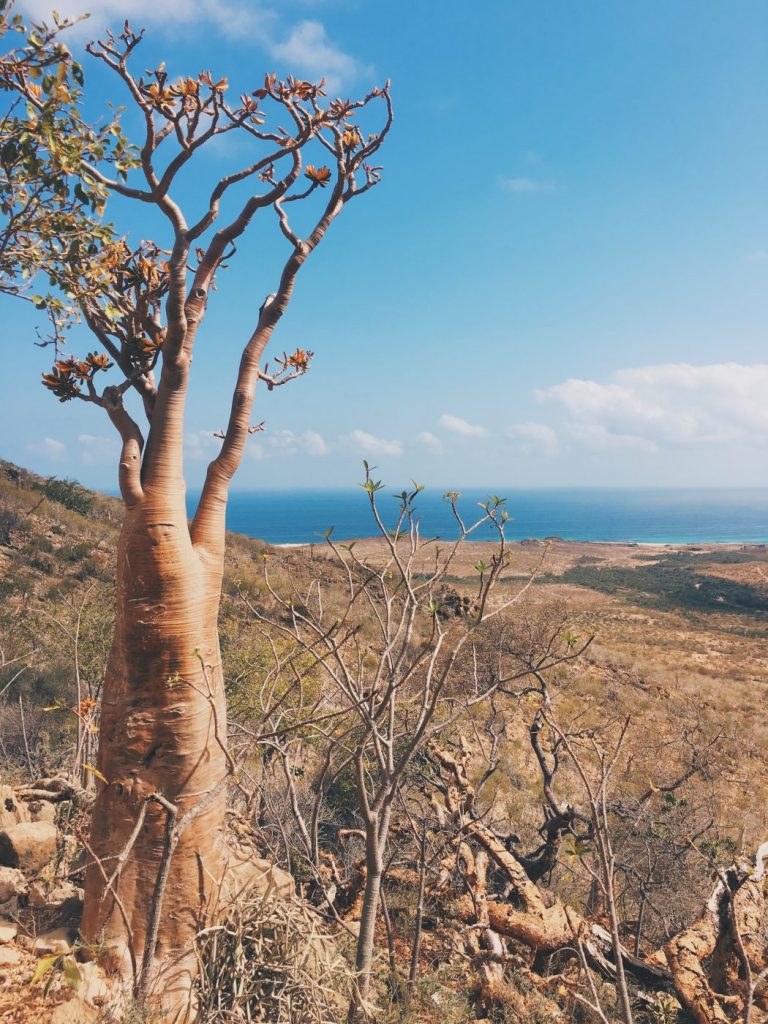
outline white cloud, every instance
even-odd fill
[[[437,450],[443,447],[439,439],[432,433],[428,431],[422,431],[417,436],[417,440],[426,447]]]
[[[505,191],[519,194],[524,193],[532,193],[553,191],[555,187],[553,182],[526,176],[515,177],[505,176],[500,176],[499,181],[500,187]]]
[[[296,433],[286,428],[272,433],[267,432],[250,438],[246,450],[248,457],[258,461],[271,458],[280,458],[307,455],[313,457],[321,457],[328,454],[329,448],[321,434],[313,430]],[[185,449],[187,457],[193,460],[210,460],[220,451],[221,439],[216,437],[213,430],[199,430],[185,435]]]
[[[220,449],[222,439],[214,437],[214,430],[199,430],[185,435],[185,452],[188,457],[196,461],[214,458]]]
[[[536,393],[539,400],[558,403],[572,418],[569,430],[571,436],[593,447],[622,446],[645,447],[648,451],[662,445],[768,444],[768,364],[747,365],[735,363],[713,364],[696,366],[682,363],[659,365],[618,370],[607,382],[574,378]]]
[[[328,446],[321,434],[315,431],[308,430],[302,435],[307,454],[315,456],[324,456],[328,454],[329,450]]]
[[[27,446],[30,450],[51,460],[58,461],[62,459],[65,455],[67,450],[65,444],[53,438],[47,436],[36,442],[32,442]]]
[[[373,69],[363,64],[331,43],[322,24],[314,20],[306,20],[300,22],[291,29],[286,39],[282,42],[273,42],[269,49],[274,58],[314,79],[326,77],[329,92],[337,92],[343,83],[365,76],[370,77],[373,73]]]
[[[570,437],[580,445],[598,452],[603,452],[632,449],[650,453],[658,451],[658,445],[654,442],[638,436],[612,432],[599,424],[585,424],[573,423],[568,425],[567,430]]]
[[[482,426],[473,424],[452,414],[445,413],[440,416],[439,421],[440,425],[451,432],[467,437],[484,437],[487,431]]]
[[[19,9],[36,19],[51,21],[51,9],[56,9],[62,17],[76,18],[88,13],[89,17],[73,30],[81,38],[92,38],[106,27],[118,32],[125,20],[137,31],[145,25],[159,25],[165,30],[202,24],[213,26],[224,35],[233,36],[238,32],[256,32],[256,42],[264,43],[264,33],[274,16],[257,4],[229,3],[224,0],[190,0],[174,9],[173,16],[169,18],[167,8],[153,0],[55,0],[20,0]]]
[[[77,436],[80,447],[80,456],[83,462],[90,465],[97,462],[114,459],[119,455],[120,445],[117,437],[108,437],[83,433]]]
[[[135,30],[148,26],[156,27],[167,34],[178,34],[179,29],[202,27],[229,39],[263,47],[271,59],[283,63],[285,72],[303,75],[313,79],[327,78],[329,88],[336,91],[351,81],[372,75],[372,69],[341,49],[330,40],[322,23],[316,20],[302,20],[292,26],[281,26],[278,3],[272,8],[264,4],[234,0],[190,0],[175,7],[171,18],[167,7],[152,0],[55,0],[22,0],[18,8],[34,19],[50,21],[53,7],[64,17],[75,18],[87,13],[91,16],[68,33],[82,40],[94,39],[108,27],[117,32],[127,18]]]
[[[272,434],[264,434],[264,442],[267,448],[276,455],[285,456],[291,456],[299,454],[304,454],[312,456],[324,456],[328,454],[328,446],[321,434],[316,431],[310,430],[297,434],[290,430],[285,429]]]
[[[354,429],[349,436],[350,441],[364,454],[381,454],[395,456],[402,456],[403,448],[401,441],[382,439],[362,430]]]
[[[519,446],[525,453],[540,452],[547,454],[553,454],[557,449],[557,434],[551,426],[543,423],[530,421],[514,424],[507,429],[507,436],[519,442]]]

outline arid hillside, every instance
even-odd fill
[[[387,851],[382,912],[376,919],[372,994],[379,1021],[623,1021],[610,922],[615,921],[637,1022],[742,1021],[745,989],[738,972],[710,978],[708,939],[681,968],[680,953],[720,870],[738,874],[768,834],[767,700],[768,668],[768,549],[748,546],[647,546],[567,542],[554,539],[508,544],[491,600],[510,607],[499,621],[483,628],[459,658],[432,737],[402,777]],[[323,668],[301,630],[321,611],[339,648],[354,643],[359,674],[376,676],[376,602],[367,609],[347,600],[353,580],[391,565],[391,538],[362,539],[350,545],[278,548],[230,534],[220,631],[231,718],[229,741],[233,770],[230,820],[237,849],[281,878],[280,928],[254,936],[254,903],[236,905],[236,947],[204,946],[203,997],[209,1022],[232,1019],[288,1021],[290,1016],[231,1018],[215,1007],[218,991],[239,984],[225,964],[237,964],[264,997],[258,956],[276,956],[273,938],[316,930],[342,1005],[362,919],[366,871],[363,823],[345,750],[360,730]],[[34,780],[66,777],[77,781],[71,801],[56,799],[57,856],[20,879],[6,933],[0,927],[0,1010],[8,1020],[28,1024],[67,1001],[66,952],[48,966],[45,983],[29,986],[54,924],[64,904],[73,947],[85,853],[82,847],[98,732],[100,687],[111,636],[114,563],[121,505],[116,500],[0,462],[0,752],[2,779],[36,818]],[[464,544],[435,588],[432,629],[446,630],[472,616],[497,549],[485,542]],[[426,542],[414,552],[408,571],[413,587],[431,575],[438,545]],[[734,934],[753,940],[752,932],[730,932],[724,918],[709,938],[733,973]],[[404,694],[397,744],[406,743],[421,677]],[[603,827],[614,846],[610,895],[598,857]],[[473,704],[473,692],[504,671],[510,681]],[[333,999],[296,1020],[327,1021]],[[750,1020],[763,1021],[765,997],[756,986]],[[429,616],[408,646],[430,643]],[[722,1010],[711,1010],[712,991],[729,993]],[[244,934],[252,943],[250,956],[239,961]],[[604,796],[591,806],[590,786]]]

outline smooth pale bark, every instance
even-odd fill
[[[99,944],[111,966],[129,984],[135,985],[136,964],[140,970],[152,908],[162,899],[148,994],[175,1011],[186,1000],[195,968],[192,938],[215,909],[225,863],[224,827],[225,793],[221,783],[227,771],[224,697],[217,627],[223,565],[223,541],[205,548],[191,543],[181,485],[173,494],[145,489],[142,498],[128,508],[118,548],[118,589],[115,634],[103,691],[98,767],[107,782],[99,781],[90,842],[92,853],[86,874],[83,934],[87,941]],[[209,801],[179,835],[162,895],[156,890],[165,847],[168,811],[151,797],[156,794],[178,807],[177,821],[202,802]],[[143,811],[145,818],[137,836],[133,834]]]
[[[351,1005],[348,1017],[350,1024],[358,1024],[370,1018],[366,1008],[370,997],[371,977],[375,939],[375,927],[381,892],[382,871],[379,865],[373,871],[367,870],[365,892],[361,917],[355,967],[357,976],[357,994]]]

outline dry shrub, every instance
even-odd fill
[[[230,907],[223,922],[202,932],[198,938],[200,973],[197,981],[200,1024],[218,1024],[222,1022],[269,1022],[273,1024],[336,1024],[342,1017],[350,996],[353,974],[330,937],[324,933],[317,914],[298,899],[287,900],[269,892],[265,895],[253,894],[239,897]]]

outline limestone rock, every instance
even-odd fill
[[[56,816],[56,805],[50,801],[44,800],[37,800],[29,803],[28,806],[31,822],[35,822],[42,821],[54,824]]]
[[[58,928],[41,934],[36,937],[30,937],[22,936],[18,941],[20,945],[37,955],[58,954],[65,954],[71,952],[72,944],[75,934],[71,928]]]
[[[16,966],[22,962],[23,954],[18,949],[2,946],[0,949],[0,968]]]
[[[0,785],[0,831],[14,825],[24,822],[28,822],[30,819],[29,813],[24,803],[18,800],[11,786],[4,785]]]
[[[222,884],[222,903],[229,903],[245,892],[255,893],[260,896],[273,895],[290,900],[295,894],[295,884],[292,876],[265,859],[255,856],[253,851],[244,845],[229,849],[229,860]]]
[[[83,890],[66,880],[60,880],[47,894],[47,906],[60,909],[66,904],[71,904],[82,903],[83,897]]]
[[[35,874],[53,860],[56,854],[58,833],[54,825],[47,822],[25,822],[10,826],[0,833],[0,865],[12,868],[18,868],[26,874]]]
[[[78,988],[78,997],[86,1003],[96,1006],[102,1006],[108,1003],[110,996],[110,988],[103,970],[95,961],[78,964],[81,976],[81,982]]]
[[[0,919],[0,945],[6,944],[12,941],[16,937],[18,930],[17,925],[12,921],[5,919]]]
[[[56,1006],[50,1017],[50,1024],[95,1024],[99,1019],[98,1012],[84,1003],[78,995]]]
[[[26,880],[22,872],[15,868],[0,866],[0,904],[5,904],[12,900],[16,897],[27,893],[28,887]]]
[[[47,895],[45,883],[40,881],[30,883],[28,895],[29,905],[35,908],[41,908],[47,906]]]

